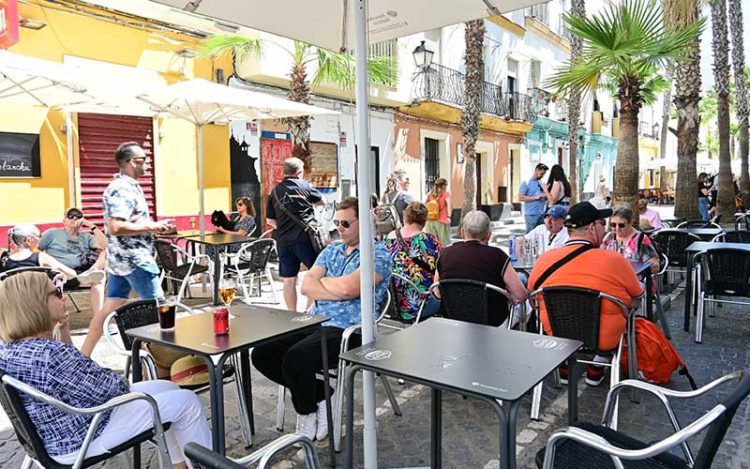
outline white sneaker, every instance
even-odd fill
[[[92,267],[84,272],[80,273],[76,277],[80,284],[86,284],[86,285],[98,283],[102,281],[105,276],[105,272]]]
[[[297,420],[295,433],[303,435],[307,437],[312,441],[314,441],[316,436],[317,426],[317,419],[318,421],[317,413],[312,413],[305,415],[298,415]]]
[[[328,415],[326,405],[326,401],[324,400],[318,403],[317,418],[318,425],[317,423],[316,439],[319,441],[323,441],[328,435],[329,428],[328,427]],[[333,410],[335,406],[334,394],[331,394],[331,406]]]

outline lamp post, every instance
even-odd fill
[[[414,49],[413,54],[414,60],[417,67],[417,75],[422,74],[424,75],[425,98],[429,98],[431,95],[430,76],[428,72],[433,60],[434,52],[428,49],[425,45],[425,41],[421,40],[420,45]]]
[[[654,139],[659,140],[660,138],[660,132],[659,134],[660,128],[660,124],[657,122],[655,122],[652,127],[652,130]]]

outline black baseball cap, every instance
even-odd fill
[[[83,216],[83,214],[80,209],[73,207],[67,210],[64,215],[66,217],[73,215],[76,216]]]
[[[549,170],[548,166],[542,163],[540,163],[536,165],[535,170],[542,170],[546,171]]]
[[[580,228],[588,225],[598,220],[607,218],[611,216],[613,212],[612,209],[597,209],[595,206],[588,202],[581,202],[571,207],[565,218],[565,226],[571,228]]]

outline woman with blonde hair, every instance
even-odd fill
[[[435,235],[444,247],[451,245],[450,231],[451,197],[447,189],[448,183],[447,179],[441,177],[436,180],[431,191],[428,194],[426,205],[428,211],[427,220],[424,231]]]
[[[156,401],[161,419],[172,424],[165,435],[168,449],[174,468],[189,468],[181,448],[190,441],[208,447],[211,443],[210,432],[201,402],[192,391],[179,389],[177,385],[169,381],[155,380],[129,384],[118,374],[102,367],[70,345],[53,339],[52,331],[55,324],[66,319],[65,299],[60,284],[54,284],[46,272],[23,272],[7,277],[0,284],[0,368],[7,374],[44,393],[73,407],[93,408],[130,392],[140,392],[150,395]],[[94,417],[90,415],[75,415],[22,394],[23,404],[49,455],[59,463],[69,465],[74,463]],[[153,427],[153,412],[150,404],[144,400],[135,400],[103,414],[86,454],[88,458],[102,454]]]

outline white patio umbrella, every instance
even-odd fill
[[[154,112],[170,115],[194,123],[197,131],[197,145],[200,227],[201,236],[205,231],[204,209],[203,138],[203,126],[212,123],[227,123],[232,120],[246,120],[279,118],[309,115],[339,114],[335,111],[300,103],[294,102],[263,93],[234,88],[197,78],[192,80],[180,82],[139,95],[137,99],[147,103]]]

